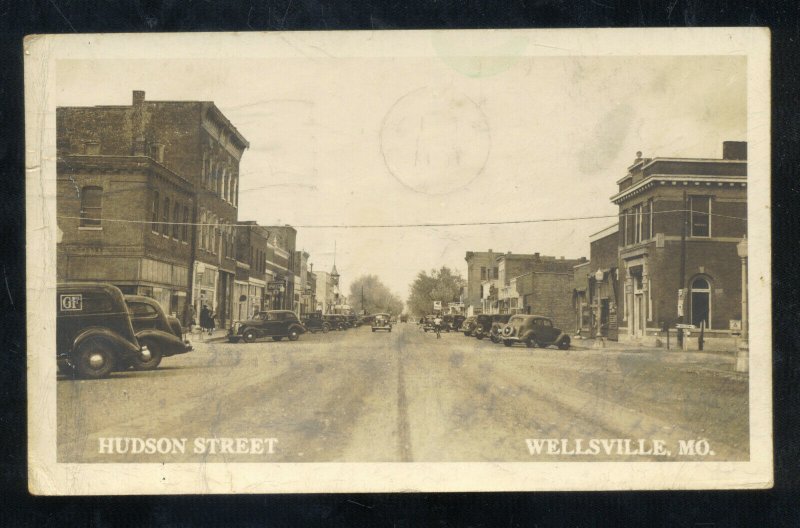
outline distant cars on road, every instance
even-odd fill
[[[375,314],[372,320],[371,328],[372,332],[376,332],[378,330],[384,330],[390,332],[392,331],[391,315],[384,313],[379,314]]]

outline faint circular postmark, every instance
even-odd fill
[[[439,90],[424,87],[415,90],[399,98],[392,106],[384,118],[380,134],[380,147],[385,164],[392,175],[405,186],[417,192],[436,195],[445,194],[464,187],[473,181],[485,168],[491,147],[490,123],[481,109],[470,97],[450,88]]]

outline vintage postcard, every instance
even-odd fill
[[[29,488],[35,495],[763,488],[772,486],[770,158],[770,34],[762,28],[312,32],[29,36],[25,43],[26,106]]]

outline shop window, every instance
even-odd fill
[[[689,200],[691,223],[691,237],[710,237],[710,225],[711,203],[710,197],[706,196],[691,196]]]
[[[102,188],[95,186],[87,186],[82,189],[81,194],[80,219],[80,227],[90,227],[97,228],[101,226],[102,200]]]

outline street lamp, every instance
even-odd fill
[[[746,234],[741,241],[737,244],[737,252],[741,262],[742,283],[741,288],[742,311],[741,320],[741,333],[736,355],[736,371],[743,372],[747,372],[749,367],[748,320],[747,267],[748,250]]]

